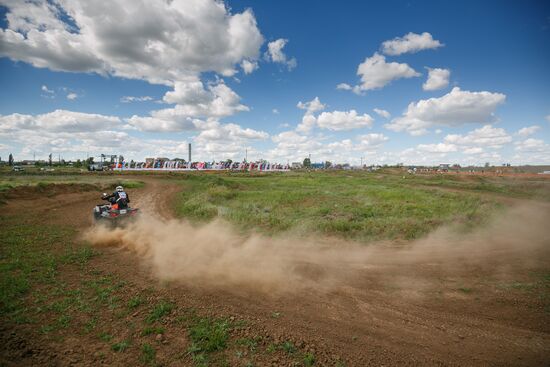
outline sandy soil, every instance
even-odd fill
[[[212,282],[208,277],[171,276],[168,283],[159,274],[159,265],[126,246],[101,247],[106,254],[93,260],[96,268],[118,274],[140,290],[154,286],[159,297],[168,297],[180,307],[193,309],[210,316],[234,317],[248,321],[251,327],[241,332],[243,336],[260,336],[273,341],[291,340],[303,350],[315,353],[318,365],[333,365],[336,359],[342,359],[347,366],[386,365],[496,365],[545,366],[550,365],[550,316],[547,301],[537,294],[508,287],[519,282],[533,282],[533,273],[550,272],[550,209],[548,205],[514,201],[509,213],[489,229],[466,238],[457,238],[451,232],[441,231],[412,245],[387,243],[368,246],[362,250],[332,239],[322,239],[325,256],[313,253],[310,257],[303,248],[293,252],[277,253],[277,258],[292,269],[290,277],[278,279],[277,287],[258,287],[263,281]],[[66,339],[62,345],[45,343],[32,329],[22,326],[15,329],[2,327],[0,334],[5,365],[32,365],[44,361],[51,365],[95,365],[95,346],[76,337]],[[79,192],[50,197],[26,196],[10,199],[4,208],[5,213],[31,211],[48,222],[64,224],[85,230],[92,224],[88,209],[98,201],[96,192]],[[150,214],[166,222],[172,219],[171,203],[178,188],[165,180],[147,179],[146,187],[131,193],[134,205],[148,210]],[[170,354],[187,342],[185,332],[172,336],[157,358],[168,362]],[[258,359],[258,365],[285,365],[289,363],[278,355]],[[25,356],[17,352],[30,346],[36,353]],[[241,267],[252,266],[249,262],[235,261],[232,265]],[[325,250],[332,241],[342,251]],[[251,271],[243,274],[260,277],[266,274]],[[295,286],[296,278],[305,280],[305,286]],[[132,364],[118,360],[111,364]],[[172,364],[192,364],[189,360]]]

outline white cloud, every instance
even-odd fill
[[[76,112],[64,110],[56,110],[49,113],[34,115],[19,114],[17,113],[9,115],[0,115],[0,132],[7,132],[21,130],[28,130],[58,132],[81,132],[98,131],[104,129],[109,129],[115,127],[120,126],[121,120],[115,116],[109,116]]]
[[[241,67],[243,70],[245,74],[250,74],[256,70],[257,70],[259,66],[257,61],[253,61],[247,60],[246,59],[241,62]]]
[[[449,134],[444,139],[445,143],[463,146],[472,146],[485,147],[497,149],[508,143],[512,142],[512,138],[503,128],[496,128],[490,125],[486,125],[482,127],[469,132],[465,135],[457,134]]]
[[[443,153],[454,152],[458,151],[456,145],[452,144],[443,143],[440,143],[436,144],[418,144],[417,149],[421,151],[425,151],[431,153]]]
[[[0,55],[38,67],[59,71],[78,72],[89,72],[126,78],[144,80],[150,83],[173,86],[174,90],[164,95],[164,101],[177,104],[174,108],[154,112],[150,117],[157,119],[183,119],[190,117],[220,118],[241,111],[248,111],[248,107],[239,103],[240,97],[220,80],[205,88],[200,79],[202,72],[213,72],[223,76],[233,76],[239,64],[246,74],[256,69],[263,39],[252,11],[248,9],[240,13],[232,14],[223,2],[212,0],[196,0],[169,2],[158,0],[143,2],[124,0],[111,4],[76,0],[69,2],[54,3],[24,2],[8,2],[6,18],[9,26],[0,30]],[[66,96],[73,100],[77,94],[71,93]]]
[[[545,119],[549,122],[550,122],[550,114],[546,116]]]
[[[426,82],[422,85],[423,90],[427,91],[431,91],[441,89],[447,87],[449,83],[450,71],[449,69],[433,68],[427,68],[429,73]]]
[[[459,126],[468,123],[489,123],[495,121],[494,112],[497,106],[503,103],[507,97],[504,94],[487,92],[488,91],[477,92],[463,91],[456,87],[447,94],[441,97],[428,99],[410,103],[405,113],[400,117],[392,120],[391,123],[385,125],[386,128],[397,132],[402,131],[406,131],[412,135],[421,135],[426,133],[428,128],[435,126]]]
[[[208,129],[204,130],[197,136],[196,140],[197,142],[218,141],[226,142],[246,140],[265,140],[270,136],[266,132],[254,130],[249,128],[244,129],[240,126],[235,124],[227,124],[223,125],[218,123],[216,125]]]
[[[268,49],[265,54],[265,58],[270,61],[277,63],[285,64],[289,70],[293,69],[297,66],[297,62],[295,58],[288,59],[287,55],[284,53],[283,49],[288,42],[288,40],[282,38],[268,43]]]
[[[308,102],[303,102],[299,101],[297,105],[298,108],[306,110],[306,114],[312,114],[319,111],[325,109],[326,105],[321,103],[319,97],[315,97],[314,99]]]
[[[278,109],[274,108],[273,110],[272,108],[272,113],[275,114],[279,114],[279,113]]]
[[[383,42],[382,47],[382,52],[387,55],[396,56],[405,53],[413,53],[427,49],[435,49],[444,46],[440,41],[434,40],[431,34],[427,32],[420,34],[416,34],[411,32],[402,37],[399,37]]]
[[[168,103],[175,103],[176,107],[154,111],[151,113],[152,117],[164,119],[183,118],[191,117],[220,118],[232,115],[238,112],[249,111],[248,107],[240,103],[240,97],[230,88],[222,82],[215,84],[208,85],[206,90],[201,81],[197,79],[193,79],[185,82],[177,82],[174,87],[174,90],[166,93],[162,100]]]
[[[152,101],[153,99],[153,97],[149,96],[124,96],[119,100],[123,103],[139,102]]]
[[[241,13],[232,14],[222,2],[211,0],[196,0],[169,2],[159,0],[155,1],[139,2],[129,0],[119,1],[115,4],[74,0],[70,2],[55,3],[39,2],[9,2],[7,16],[8,28],[0,30],[0,55],[29,63],[36,67],[73,72],[94,72],[104,75],[110,74],[121,77],[146,80],[152,83],[171,85],[176,81],[208,71],[212,71],[229,77],[235,73],[234,66],[244,60],[256,60],[263,40],[252,11],[248,9]],[[64,21],[62,12],[68,15],[74,26]]]
[[[335,131],[351,130],[359,128],[370,127],[372,126],[373,120],[371,116],[367,114],[359,115],[354,109],[349,111],[344,111],[322,112],[317,118],[317,124],[320,128]]]
[[[194,119],[189,117],[173,118],[160,118],[148,116],[140,116],[134,115],[129,118],[125,119],[128,125],[127,127],[146,132],[168,132],[191,131],[195,131],[208,128],[213,123],[198,119]]]
[[[341,83],[337,85],[336,89],[339,90],[352,90],[352,86],[348,85],[350,84],[345,83]]]
[[[550,148],[550,146],[543,141],[544,140],[530,138],[525,140],[521,141],[515,143],[515,150],[521,152],[539,152],[548,151]]]
[[[538,131],[539,129],[540,131],[540,126],[536,125],[532,125],[534,126],[525,127],[520,129],[517,133],[518,136],[522,137],[526,137],[532,135]]]
[[[353,91],[364,91],[382,88],[383,87],[392,81],[396,79],[417,77],[421,75],[405,63],[387,62],[384,56],[376,53],[371,57],[367,57],[363,63],[359,64],[357,71],[357,75],[361,76],[361,84]]]
[[[41,88],[41,90],[47,93],[52,94],[54,93],[54,91],[49,89],[48,88],[46,85],[42,85]]]
[[[78,95],[76,93],[72,93],[72,92],[68,94],[67,94],[66,98],[69,100],[74,100],[78,98]]]
[[[302,132],[307,132],[311,130],[315,125],[317,120],[313,114],[324,109],[327,106],[320,102],[319,98],[315,97],[314,99],[308,102],[303,102],[299,101],[297,105],[298,108],[306,110],[301,123],[297,127],[297,131]]]
[[[383,109],[374,108],[373,111],[383,118],[388,119],[391,117],[391,114],[387,111]]]
[[[471,155],[475,155],[480,154],[484,152],[483,148],[479,147],[470,147],[472,148],[467,148],[462,151],[464,154]]]
[[[359,143],[358,150],[370,150],[379,148],[382,144],[389,139],[381,133],[372,133],[358,136]]]

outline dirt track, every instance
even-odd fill
[[[117,248],[105,248],[106,255],[94,260],[94,267],[117,273],[141,290],[156,285],[158,293],[168,297],[182,307],[191,308],[208,315],[244,318],[254,325],[245,335],[269,337],[275,340],[292,340],[303,349],[314,353],[320,366],[341,357],[348,366],[381,365],[546,365],[550,364],[550,316],[541,297],[506,285],[532,282],[532,273],[550,270],[550,230],[542,224],[550,222],[549,206],[525,204],[530,208],[517,215],[528,215],[527,221],[542,229],[527,240],[540,241],[544,246],[497,248],[478,249],[474,262],[468,253],[477,250],[472,247],[465,251],[451,252],[451,256],[430,252],[430,256],[420,256],[416,253],[399,257],[400,261],[393,261],[391,256],[397,251],[391,243],[368,263],[358,260],[324,262],[322,267],[313,259],[301,259],[306,276],[314,282],[332,272],[340,274],[337,285],[320,291],[311,286],[288,292],[274,292],[256,291],[252,288],[215,285],[204,282],[172,281],[168,283],[158,281],[150,264],[131,252]],[[90,224],[89,212],[84,210],[97,202],[95,191],[46,198],[18,199],[9,201],[6,211],[35,211],[38,217],[50,213],[46,220],[86,229]],[[150,179],[144,189],[130,192],[136,206],[154,208],[151,212],[168,219],[171,215],[171,200],[178,189],[167,181]],[[94,345],[83,344],[76,337],[72,348],[81,350],[84,355],[93,355]],[[175,344],[185,342],[185,335],[177,335],[170,341]],[[284,361],[266,359],[265,364],[278,365]],[[167,346],[166,355],[181,346]],[[82,364],[94,364],[92,360],[84,358]]]

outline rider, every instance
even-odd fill
[[[124,209],[128,208],[128,204],[130,201],[128,194],[125,192],[122,186],[117,186],[115,190],[112,195],[103,196],[103,200],[108,200],[111,204],[113,209]]]

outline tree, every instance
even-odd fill
[[[82,167],[82,161],[79,159],[77,159],[74,165],[74,167],[78,168]]]
[[[86,168],[89,168],[90,165],[94,164],[94,159],[93,157],[89,157],[88,159],[87,157],[86,164]]]
[[[329,161],[326,161],[325,164],[325,168],[327,169],[331,167],[332,165],[333,164]]]
[[[51,168],[52,164],[52,153],[50,153],[48,157],[49,157],[49,165]]]
[[[303,162],[303,166],[307,168],[311,167],[311,162],[310,158],[305,158]]]
[[[13,166],[14,161],[13,156],[10,152],[8,162],[9,166]]]

